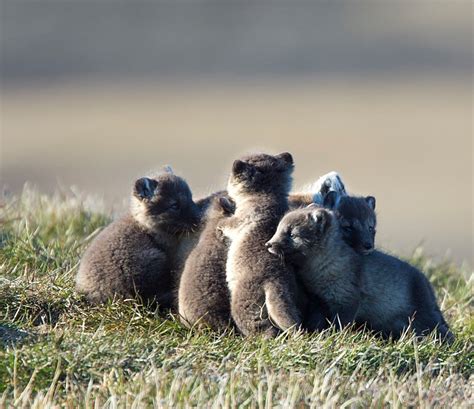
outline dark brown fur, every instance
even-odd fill
[[[187,183],[182,179],[170,173],[164,173],[155,178],[142,178],[136,181],[132,194],[131,213],[110,224],[97,236],[84,253],[76,279],[76,288],[78,292],[83,293],[90,302],[99,303],[115,298],[129,298],[138,296],[147,301],[151,300],[156,301],[164,308],[172,307],[174,302],[173,289],[176,278],[174,274],[179,267],[179,250],[183,240],[187,236],[200,224],[200,212],[193,200]]]
[[[227,328],[231,322],[230,294],[226,280],[226,268],[227,254],[229,245],[228,240],[217,227],[220,221],[232,215],[235,209],[233,204],[227,199],[225,194],[220,193],[213,197],[208,207],[204,229],[197,244],[188,257],[181,278],[179,289],[179,313],[184,324],[189,326],[198,325],[207,326],[215,330],[221,330]]]

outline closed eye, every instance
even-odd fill
[[[176,202],[172,203],[171,203],[168,208],[168,209],[173,210],[178,210],[179,208],[179,204]]]

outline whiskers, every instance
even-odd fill
[[[285,264],[285,257],[283,252],[279,251],[278,250],[277,254],[276,254],[281,264]]]

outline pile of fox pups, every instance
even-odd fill
[[[341,179],[336,172],[328,173],[317,180],[307,191],[290,194],[294,164],[291,153],[274,154],[251,154],[234,161],[226,189],[194,202],[189,185],[169,168],[154,176],[140,178],[134,184],[129,212],[105,228],[89,245],[82,258],[76,280],[76,287],[91,303],[118,302],[122,299],[136,297],[178,314],[182,322],[189,327],[205,326],[217,331],[231,327],[244,336],[259,334],[272,338],[283,331],[301,330],[310,332],[323,330],[334,324],[339,329],[351,324],[354,329],[371,330],[387,338],[397,338],[409,329],[419,337],[433,333],[443,341],[452,342],[454,338],[441,312],[429,281],[418,269],[397,258],[374,249],[376,221],[374,196],[360,197],[348,195]]]

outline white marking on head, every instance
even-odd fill
[[[335,191],[339,196],[343,196],[347,194],[345,190],[344,184],[342,183],[342,179],[336,171],[332,171],[328,173],[319,177],[317,181],[312,184],[310,191],[313,195],[313,199],[314,203],[323,204],[324,199],[323,188],[324,186],[326,191]]]

